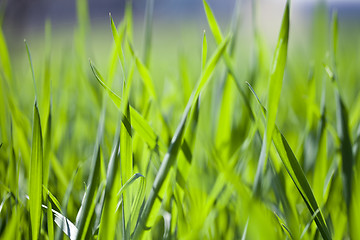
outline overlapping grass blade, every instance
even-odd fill
[[[30,207],[30,212],[32,235],[33,240],[38,238],[40,232],[41,214],[42,194],[43,164],[43,146],[41,126],[40,121],[40,117],[37,104],[35,100],[34,108],[34,112],[32,146],[30,163],[29,180],[29,195],[30,199],[29,203]]]
[[[251,119],[255,118],[254,117],[250,104],[246,95],[241,87],[241,82],[239,77],[234,68],[233,64],[229,55],[227,52],[224,52],[223,57],[225,61],[226,66],[229,72],[233,77],[236,87],[239,92],[250,115]],[[209,25],[212,33],[215,39],[217,44],[220,44],[223,40],[222,34],[218,24],[212,11],[206,0],[203,0],[203,3],[208,22]]]
[[[207,55],[207,42],[205,30],[204,31],[202,43],[202,51],[201,66],[201,70],[204,70],[206,65]]]
[[[144,35],[144,40],[143,45],[144,43],[143,54],[143,60],[146,66],[148,67],[150,62],[151,46],[152,40],[152,32],[153,14],[154,4],[154,0],[150,0],[146,2],[145,18]]]
[[[132,125],[131,125],[134,129],[149,146],[152,150],[153,149],[158,145],[160,150],[164,151],[165,147],[158,139],[157,135],[155,133],[146,120],[142,117],[140,113],[130,106],[130,113],[132,121]],[[90,65],[93,72],[95,76],[98,81],[104,88],[107,92],[112,100],[119,109],[121,107],[122,99],[111,90],[105,83],[103,79],[98,71],[92,63],[90,61]],[[124,124],[130,126],[129,122],[125,117],[121,117]]]
[[[6,42],[3,32],[2,26],[0,26],[0,62],[6,79],[9,81],[13,78],[11,63],[9,53]]]
[[[37,96],[37,89],[36,84],[35,75],[33,67],[32,59],[30,50],[27,43],[25,39],[24,38],[25,47],[26,45],[27,54],[29,62],[29,63],[31,70],[33,82],[33,84],[35,91],[35,96]]]
[[[266,121],[266,129],[263,137],[263,141],[260,154],[257,171],[255,177],[253,190],[255,195],[260,195],[261,178],[262,178],[267,159],[272,139],[272,135],[275,128],[275,124],[278,106],[280,98],[285,67],[286,63],[289,32],[289,13],[289,1],[287,1],[283,17],[279,36],[271,68],[268,91],[268,99]]]
[[[183,136],[186,129],[186,122],[190,109],[194,107],[201,91],[207,83],[215,68],[221,56],[225,50],[229,40],[228,36],[218,47],[210,60],[201,76],[197,87],[190,98],[186,107],[183,113],[181,120],[171,141],[170,145],[157,173],[152,187],[150,193],[140,217],[139,222],[139,226],[135,230],[134,234],[134,238],[137,239],[141,236],[142,232],[145,228],[149,215],[159,191],[165,179],[169,172],[171,167],[174,163],[183,140]]]
[[[135,56],[136,61],[136,65],[142,79],[146,88],[154,99],[157,100],[157,94],[156,94],[152,78],[151,77],[150,73],[146,66],[141,62],[139,58]]]
[[[49,240],[54,240],[54,231],[53,220],[52,209],[52,205],[50,201],[48,201],[47,206],[47,218],[48,232],[48,236]]]
[[[97,138],[91,164],[91,170],[88,181],[88,186],[83,199],[82,204],[78,213],[77,218],[77,222],[76,226],[78,229],[78,233],[75,239],[84,239],[87,233],[89,223],[92,217],[92,209],[93,211],[95,197],[99,182],[100,176],[100,169],[101,153],[100,142],[103,136],[103,132],[105,117],[105,112],[103,111],[100,119],[98,129]]]
[[[77,227],[67,218],[62,214],[53,209],[51,209],[52,214],[54,214],[53,218],[58,227],[69,237],[69,239],[73,240],[77,239],[78,231]],[[49,211],[49,208],[47,206],[43,205],[41,206],[48,211]]]
[[[131,127],[125,125],[121,123],[120,132],[120,158],[121,180],[122,184],[131,178],[133,170],[132,145],[132,134]],[[123,222],[124,236],[126,239],[130,239],[131,215],[131,189],[127,190],[129,191],[124,192],[122,196],[123,202],[123,206],[122,210],[123,214]],[[129,122],[130,126],[131,126],[131,122],[130,107],[128,103],[128,96],[125,96],[124,92],[129,92],[128,88],[130,88],[129,84],[126,84],[124,80],[123,89],[123,97],[125,97],[124,103],[126,102],[122,108],[122,113],[124,113],[123,117],[127,118]]]
[[[316,215],[315,220],[317,226],[321,234],[324,239],[331,239],[330,231],[325,221],[321,210],[315,198],[311,188],[303,171],[297,159],[287,141],[275,125],[273,136],[273,143],[287,171],[299,192],[309,210],[312,216],[319,208],[319,213]],[[249,86],[251,90],[257,99],[264,117],[266,116],[266,109],[261,103],[259,99],[254,91],[250,85]],[[260,125],[259,128],[260,132],[264,132],[264,122],[261,127]],[[257,116],[257,118],[261,119],[261,116]],[[257,122],[261,125],[261,120]]]
[[[52,141],[51,128],[51,103],[49,107],[46,129],[46,130],[44,138],[44,145],[43,164],[43,184],[46,188],[48,185],[48,181],[50,169],[50,154],[52,146],[51,145]]]
[[[105,192],[105,197],[99,229],[99,239],[113,239],[115,236],[116,224],[117,220],[117,216],[115,212],[116,208],[117,200],[116,194],[117,188],[120,182],[119,150],[120,144],[118,136],[116,136],[116,141],[110,158],[107,172]]]

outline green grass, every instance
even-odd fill
[[[109,15],[109,24],[104,24],[112,44],[92,45],[94,36],[104,32],[91,28],[87,0],[78,0],[76,4],[78,20],[71,43],[65,44],[48,19],[44,28],[44,39],[25,40],[22,56],[13,54],[1,26],[0,34],[0,239],[252,239],[358,239],[360,218],[360,110],[358,55],[360,45],[353,44],[354,35],[360,33],[346,28],[335,12],[329,18],[325,4],[319,4],[314,14],[313,39],[301,45],[295,33],[298,27],[292,20],[292,6],[290,0],[283,4],[283,17],[279,25],[273,25],[275,47],[266,41],[258,22],[250,29],[251,36],[244,35],[240,0],[236,5],[227,32],[207,1],[203,0],[205,29],[196,29],[198,35],[195,43],[185,36],[187,40],[176,56],[172,52],[177,41],[169,35],[191,30],[189,23],[183,31],[175,25],[157,28],[160,23],[153,20],[154,1],[147,1],[143,26],[133,19],[131,0],[127,1],[123,19],[116,24],[117,16]],[[253,21],[259,21],[255,14]]]

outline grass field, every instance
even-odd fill
[[[127,1],[124,17],[118,23],[109,14],[108,35],[99,47],[91,43],[100,42],[105,31],[91,28],[87,0],[76,0],[78,21],[70,41],[63,41],[60,34],[55,32],[50,21],[46,22],[44,35],[24,42],[23,53],[12,54],[2,27],[0,36],[0,239],[267,239],[360,239],[360,108],[359,33],[338,20],[336,10],[330,14],[323,3],[314,12],[311,39],[300,45],[292,31],[298,27],[291,22],[291,1],[284,2],[282,19],[278,26],[273,26],[275,39],[268,40],[254,23],[251,29],[251,36],[242,36],[242,16],[235,5],[231,23],[223,27],[207,2],[203,0],[208,30],[198,29],[198,40],[185,35],[180,49],[168,32],[176,34],[176,28],[167,23],[161,33],[154,31],[152,18],[153,0],[147,2],[143,35],[137,30],[140,23],[133,20],[131,0]]]

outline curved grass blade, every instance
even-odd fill
[[[116,51],[118,53],[119,61],[120,59],[120,64],[123,75],[124,77],[125,75],[125,60],[123,50],[121,45],[122,43],[125,32],[125,24],[123,27],[121,32],[120,30],[120,35],[118,32],[114,23],[114,22],[110,12],[109,14],[111,27],[114,40],[115,41]]]
[[[145,119],[141,115],[140,113],[130,106],[130,113],[132,121],[132,126],[134,129],[149,146],[152,150],[153,149],[158,145],[161,151],[165,151],[166,147],[160,142],[162,141],[158,141],[158,137]],[[96,78],[101,85],[106,91],[107,92],[114,103],[118,108],[121,108],[122,99],[111,90],[105,83],[102,77],[99,72],[92,63],[90,60],[90,65],[93,72]],[[122,120],[125,125],[130,125],[129,121],[124,117],[122,117]]]
[[[261,179],[263,175],[271,144],[272,137],[275,127],[276,116],[280,98],[284,73],[286,62],[289,31],[289,1],[287,1],[282,21],[281,28],[275,52],[270,75],[268,91],[268,100],[266,120],[266,129],[263,137],[263,141],[259,159],[258,166],[255,177],[253,189],[255,196],[259,196],[261,187]]]
[[[96,146],[96,148],[92,162],[91,172],[88,180],[89,184],[85,194],[84,197],[83,202],[79,211],[77,221],[78,235],[77,233],[76,239],[82,239],[85,237],[87,230],[86,225],[88,225],[87,223],[92,216],[92,214],[89,214],[91,207],[92,207],[95,196],[97,185],[98,185],[100,172],[99,173],[100,167],[100,155],[101,151],[100,150],[100,146]]]
[[[152,30],[153,14],[154,4],[154,0],[149,0],[146,2],[145,19],[145,24],[144,29],[145,33],[144,34],[144,45],[143,60],[146,66],[148,67],[150,62],[151,44],[152,36]]]
[[[54,221],[57,225],[69,238],[69,239],[74,240],[76,239],[78,234],[78,230],[76,226],[70,220],[60,213],[53,209],[51,209],[51,210],[54,215],[53,217]],[[43,208],[49,210],[47,206],[43,205],[42,206]]]
[[[320,213],[316,214],[315,221],[318,228],[323,238],[327,240],[332,238],[328,227],[325,222],[322,212],[319,207],[313,193],[311,188],[297,159],[284,136],[283,136],[275,125],[272,141],[288,173],[295,185],[309,210],[312,216],[319,208],[319,212]],[[250,89],[256,98],[259,105],[264,118],[266,115],[266,109],[262,104],[254,91],[248,83]],[[264,124],[261,120],[257,122],[263,126],[259,127],[260,132],[264,132]],[[257,118],[261,119],[261,116],[257,116]]]
[[[127,84],[124,80],[123,85],[123,105],[121,108],[123,114],[123,117],[127,118],[129,122],[129,127],[121,123],[120,130],[120,158],[121,180],[122,185],[126,180],[131,178],[132,173],[133,169],[132,146],[132,138],[131,127],[131,122],[130,107],[128,101],[128,97],[131,82]],[[129,191],[124,192],[122,196],[123,202],[123,206],[122,210],[123,215],[123,219],[122,224],[123,222],[124,235],[125,239],[129,239],[130,237],[131,214],[130,210],[131,206],[131,189],[127,190]]]
[[[104,205],[100,222],[99,231],[99,239],[114,239],[115,235],[117,216],[115,213],[117,200],[116,193],[116,188],[120,180],[119,159],[119,155],[118,151],[119,151],[120,144],[118,136],[116,136],[116,142],[111,155],[109,162],[107,173],[105,192],[105,196]]]
[[[240,94],[249,113],[252,120],[254,119],[254,115],[251,108],[248,98],[241,87],[240,80],[239,76],[237,75],[230,57],[228,53],[224,51],[223,58],[224,60],[229,73],[233,76],[233,79],[235,83],[236,87]],[[222,42],[223,42],[223,38],[219,26],[211,9],[206,0],[203,0],[203,3],[208,22],[209,25],[212,33],[218,45]]]
[[[54,231],[53,220],[52,209],[52,205],[50,201],[48,201],[47,206],[48,207],[47,210],[47,219],[48,231],[48,235],[47,233],[49,240],[54,240]]]
[[[40,231],[41,215],[42,193],[42,189],[43,161],[43,147],[40,117],[38,109],[37,103],[35,100],[34,109],[33,136],[32,137],[32,146],[30,164],[29,179],[29,194],[30,214],[32,234],[32,239],[38,239]]]
[[[139,178],[141,181],[140,185],[143,186],[141,185],[145,184],[145,178],[142,174],[138,173],[136,173],[124,184],[123,185],[117,194],[119,196],[131,186],[134,182],[136,180]],[[117,206],[117,211],[119,207],[122,202],[123,201],[119,202]]]
[[[46,128],[46,132],[44,138],[45,142],[44,143],[44,153],[43,174],[43,184],[46,188],[48,186],[48,182],[50,167],[50,156],[52,139],[51,132],[51,105],[50,103],[49,107],[47,123]]]
[[[31,69],[32,76],[34,88],[35,90],[35,96],[37,96],[37,90],[35,76],[33,66],[30,50],[26,41],[26,39],[24,39],[25,47],[26,45],[27,54],[29,62]]]
[[[101,153],[100,142],[103,136],[104,127],[105,119],[105,111],[102,111],[102,115],[101,115],[98,127],[97,137],[95,147],[91,164],[91,170],[88,181],[88,187],[84,195],[83,201],[77,216],[77,220],[78,220],[76,225],[78,229],[78,233],[76,237],[77,240],[84,239],[87,233],[87,228],[90,221],[92,217],[92,214],[96,192],[97,187],[100,180],[100,175]]]
[[[150,73],[147,67],[140,61],[138,57],[135,56],[136,61],[136,65],[139,72],[142,80],[143,80],[144,84],[151,95],[155,100],[157,100],[157,96]]]
[[[202,51],[201,66],[201,70],[203,71],[205,69],[207,56],[207,42],[205,30],[204,31],[203,36],[202,47]]]
[[[139,239],[144,229],[154,203],[156,198],[165,179],[169,172],[171,167],[175,162],[181,145],[183,141],[183,137],[187,127],[186,122],[191,108],[194,108],[197,102],[197,100],[201,91],[208,82],[221,56],[225,50],[230,38],[231,37],[227,37],[218,47],[206,67],[204,71],[199,80],[197,87],[191,96],[184,111],[180,122],[171,141],[170,145],[157,173],[149,196],[146,202],[143,210],[139,220],[139,224],[134,233],[134,239]]]

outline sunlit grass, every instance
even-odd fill
[[[158,52],[166,53],[170,45],[154,47],[153,14],[154,1],[147,1],[145,17],[143,41],[135,39],[137,22],[133,22],[132,1],[127,1],[123,18],[117,26],[110,13],[107,27],[113,45],[93,46],[89,44],[91,28],[87,1],[77,0],[78,21],[72,45],[66,47],[57,41],[50,20],[45,23],[45,49],[31,48],[32,42],[25,41],[23,54],[28,61],[22,66],[21,56],[13,56],[9,49],[2,29],[0,29],[0,197],[0,237],[4,239],[200,239],[360,239],[360,192],[359,188],[360,154],[360,100],[358,79],[360,72],[341,51],[359,51],[359,46],[343,44],[350,38],[340,27],[336,11],[331,17],[331,28],[328,35],[325,5],[320,5],[315,17],[314,31],[330,42],[329,46],[318,40],[309,43],[310,54],[297,54],[304,49],[295,45],[291,29],[297,27],[292,22],[290,1],[285,2],[282,22],[273,28],[278,37],[274,49],[270,48],[258,27],[252,28],[253,42],[251,46],[252,62],[241,54],[241,17],[238,2],[228,32],[224,31],[207,1],[203,0],[207,30],[199,29],[198,44],[188,44],[199,48],[186,53],[184,49],[179,49],[178,66],[169,60],[165,70],[158,66],[166,60],[157,57]],[[92,50],[109,52],[108,57],[93,57]],[[308,69],[311,74],[302,74],[304,69]],[[164,72],[176,74],[167,76]],[[60,54],[56,49],[64,49]]]

